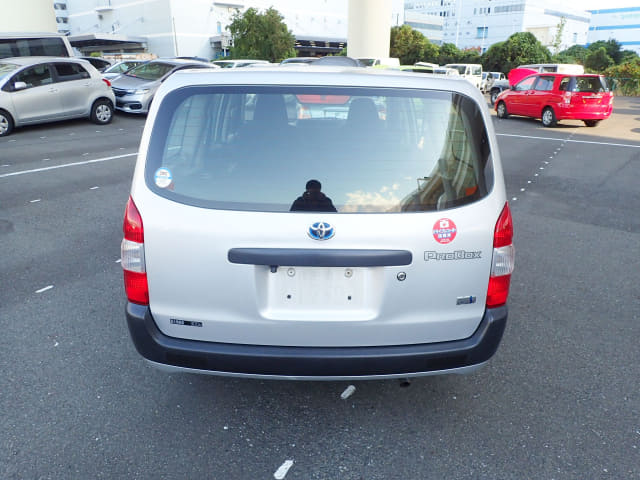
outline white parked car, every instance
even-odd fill
[[[274,69],[176,72],[160,87],[147,120],[125,214],[122,263],[127,301],[126,316],[134,345],[145,359],[166,369],[215,374],[288,379],[371,379],[468,372],[486,363],[497,349],[506,325],[509,284],[514,261],[513,230],[495,133],[482,94],[466,80],[357,68]],[[307,105],[323,115],[301,115]]]
[[[86,117],[98,124],[106,124],[112,121],[115,98],[108,80],[102,78],[99,72],[88,61],[72,58],[40,57],[16,57],[0,60],[0,137],[10,134],[15,127],[48,122]]]
[[[251,65],[260,64],[269,64],[270,62],[263,60],[241,59],[237,59],[233,60],[217,60],[210,62],[222,68],[239,68],[246,67]]]

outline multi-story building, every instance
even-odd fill
[[[53,4],[55,16],[57,27],[58,32],[66,35],[70,34],[69,25],[69,21],[67,5],[67,0],[56,0]]]
[[[608,9],[591,10],[591,23],[589,27],[588,38],[588,43],[590,44],[600,40],[606,41],[610,39],[614,39],[626,50],[633,50],[640,55],[640,6],[635,7]]]
[[[528,31],[532,33],[546,46],[562,50],[572,45],[586,43],[590,17],[588,12],[575,9],[570,5],[552,0],[407,0],[405,4],[405,13],[416,12],[443,18],[443,42],[455,44],[459,49],[473,49],[483,53],[493,43],[506,40],[512,33]],[[556,34],[561,28],[561,37],[556,46]]]
[[[85,53],[100,51],[104,53],[129,52],[148,52],[160,56],[193,56],[212,58],[227,54],[231,45],[231,38],[227,29],[235,12],[252,7],[263,10],[272,6],[277,9],[296,38],[296,49],[301,56],[319,55],[340,52],[346,44],[347,32],[347,0],[323,0],[315,2],[301,2],[293,0],[136,0],[54,0],[56,13],[65,11],[66,15],[57,15],[59,30],[69,31],[71,43]],[[395,8],[389,26],[401,22],[403,15],[403,6],[400,0],[394,0]]]
[[[52,33],[56,32],[56,23],[52,1],[50,0],[23,0],[21,1],[5,1],[1,2],[0,25],[0,32],[48,32]]]
[[[444,24],[443,17],[439,16],[420,13],[414,10],[406,10],[404,18],[404,23],[410,26],[421,33],[432,43],[440,46],[443,42],[443,22]]]

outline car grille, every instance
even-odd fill
[[[120,97],[124,96],[127,92],[127,91],[123,89],[111,87],[116,97]]]

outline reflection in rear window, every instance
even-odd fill
[[[217,209],[284,212],[294,210],[294,203],[306,195],[321,195],[316,210],[336,211],[340,213],[429,211],[450,208],[483,198],[492,185],[491,169],[487,165],[490,153],[483,118],[475,102],[461,95],[438,91],[312,87],[213,87],[189,87],[174,91],[163,100],[153,129],[146,168],[146,182],[156,193],[182,203]],[[309,192],[309,180],[317,180],[322,190],[312,181],[313,191]]]

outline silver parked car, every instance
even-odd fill
[[[159,59],[147,62],[131,69],[112,80],[112,87],[116,97],[116,109],[130,113],[147,114],[151,103],[158,88],[170,75],[179,70],[193,68],[221,68],[210,63],[195,60],[179,59]]]
[[[98,124],[106,124],[112,121],[115,98],[108,81],[103,79],[98,71],[86,61],[72,58],[38,57],[17,57],[0,60],[0,136],[8,135],[16,127],[32,124],[85,117]]]
[[[155,365],[172,370],[256,377],[300,379],[366,379],[468,372],[486,363],[498,348],[507,320],[507,299],[514,260],[513,229],[493,123],[480,91],[465,80],[390,71],[366,71],[360,68],[275,69],[176,72],[160,88],[145,128],[125,215],[121,257],[127,298],[126,316],[133,341],[140,354]],[[309,105],[317,115],[307,114]]]
[[[110,80],[133,68],[142,64],[147,63],[148,60],[125,60],[114,64],[109,67],[102,72],[103,77]]]

